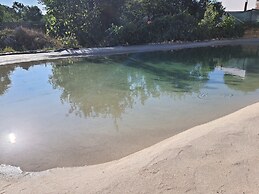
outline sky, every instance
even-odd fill
[[[13,2],[17,1],[18,2],[23,3],[25,5],[36,5],[42,9],[42,5],[38,4],[38,1],[36,0],[13,0],[15,1],[9,0],[0,0],[0,4],[3,4],[8,6],[12,6]]]
[[[224,7],[226,7],[226,10],[229,11],[242,11],[244,9],[244,5],[246,0],[219,0],[222,1]],[[42,5],[39,5],[37,2],[37,0],[17,0],[17,1],[22,3],[26,5],[36,5],[42,8]],[[248,9],[256,8],[255,7],[256,0],[248,0]],[[14,1],[8,0],[0,0],[0,4],[2,4],[10,6],[12,5]]]

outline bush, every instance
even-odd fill
[[[71,36],[66,37],[62,38],[59,38],[59,41],[62,42],[63,47],[66,48],[72,48],[79,47],[78,41],[77,41],[76,37],[71,35]]]
[[[56,46],[56,41],[47,36],[43,33],[38,31],[21,27],[16,29],[15,28],[14,34],[13,32],[16,42],[17,40],[17,45],[19,50],[34,50],[47,48]]]
[[[130,22],[123,26],[118,26],[112,25],[112,27],[107,30],[108,34],[106,40],[110,45],[127,44],[139,44],[155,42],[160,42],[176,40],[193,40],[196,38],[197,28],[197,23],[194,17],[190,15],[185,13],[181,13],[173,16],[169,15],[164,16],[155,18],[151,21],[141,21],[137,23]]]
[[[5,29],[1,31],[0,32],[0,50],[3,50],[4,48],[10,46],[8,47],[13,47],[15,45],[15,41],[13,37],[11,37],[11,35],[13,32],[14,31],[9,29]]]
[[[113,46],[125,43],[125,42],[122,37],[123,32],[124,28],[123,26],[119,26],[112,24],[112,26],[106,30],[106,33],[107,35],[105,39],[105,44],[111,46]]]
[[[218,28],[220,33],[217,35],[220,37],[226,38],[233,37],[239,37],[243,36],[244,32],[244,30],[243,26],[236,24],[235,19],[231,16],[224,16],[221,22],[219,23]]]
[[[13,30],[7,29],[0,31],[0,48],[10,47],[18,51],[31,50],[35,50],[49,48],[60,47],[61,45],[58,41],[53,39],[41,32],[34,30],[22,27],[19,27]]]
[[[11,47],[5,47],[2,51],[3,53],[7,53],[14,52],[16,51]]]
[[[156,40],[156,42],[170,41],[175,40],[191,40],[195,39],[194,35],[196,31],[197,22],[195,21],[194,17],[188,14],[183,13],[172,16],[166,16],[159,18],[155,19],[154,22],[152,22],[150,26],[151,28],[152,39]]]

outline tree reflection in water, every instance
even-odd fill
[[[258,101],[259,89],[259,65],[258,48],[224,47],[220,48],[204,48],[165,52],[143,53],[81,59],[71,59],[49,63],[45,67],[42,63],[0,66],[1,77],[0,110],[0,151],[3,163],[22,167],[25,171],[38,170],[44,170],[56,167],[89,165],[111,161],[122,157],[154,144],[194,126],[213,120],[250,104]],[[233,68],[246,70],[246,77],[242,78],[230,75],[224,75],[221,66],[228,70]]]
[[[25,63],[27,64],[22,64],[10,65],[0,66],[0,96],[5,94],[7,91],[11,86],[12,82],[10,77],[11,75],[15,70],[15,69],[19,67],[24,69],[27,70],[34,64],[32,63]]]
[[[259,67],[258,46],[253,46],[245,47],[237,46],[235,47],[205,48],[188,49],[176,51],[165,52],[143,53],[123,55],[116,55],[108,57],[100,57],[81,59],[63,60],[53,63],[52,74],[49,79],[54,89],[59,89],[63,94],[59,97],[63,103],[68,102],[70,105],[69,113],[75,114],[81,117],[107,117],[120,118],[123,113],[128,109],[132,108],[136,103],[140,103],[144,104],[150,98],[158,98],[162,95],[166,95],[174,98],[184,98],[186,94],[198,94],[206,82],[210,79],[209,73],[213,71],[216,66],[233,67],[247,70],[245,79],[241,79],[233,76],[225,75],[224,82],[229,88],[245,92],[254,91],[258,89],[259,77]],[[27,70],[34,64],[26,63],[27,64],[0,66],[0,95],[5,94],[11,86],[11,77],[12,73],[16,68],[20,67]]]
[[[10,66],[4,66],[0,68],[0,95],[1,95],[5,94],[10,86],[11,82],[10,77],[10,75],[14,69],[13,65],[12,67]]]
[[[245,67],[248,71],[248,75],[244,81],[232,76],[226,76],[225,82],[230,88],[234,86],[237,90],[246,91],[251,85],[251,81],[245,81],[251,79],[255,82],[259,83],[258,76],[253,76],[250,78],[249,70],[254,71],[254,68],[250,68],[253,64],[250,59],[258,61],[257,54],[248,54],[240,47],[223,47],[221,48],[208,48],[190,49],[171,52],[160,52],[119,55],[108,57],[100,57],[73,61],[60,61],[53,66],[53,73],[49,80],[55,89],[62,89],[61,101],[69,103],[71,107],[69,113],[73,113],[82,117],[107,117],[120,118],[127,108],[131,108],[138,102],[144,104],[148,98],[159,98],[162,94],[175,98],[184,98],[186,94],[196,93],[198,94],[209,78],[209,73],[214,70],[215,66],[222,65],[231,67],[234,66],[239,68],[237,61],[244,61],[244,55],[246,62]],[[235,86],[232,82],[227,79],[229,78],[242,82]],[[258,84],[254,84],[253,88],[258,89]]]

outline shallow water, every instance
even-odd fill
[[[239,47],[201,48],[177,51],[145,53],[78,59],[72,59],[46,63],[0,66],[0,164],[7,164],[21,167],[24,171],[39,171],[56,167],[79,166],[101,163],[117,159],[142,149],[189,128],[215,119],[258,101],[259,97],[259,46]]]

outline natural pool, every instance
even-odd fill
[[[258,101],[259,97],[259,46],[240,46],[236,47],[200,48],[176,51],[145,53],[62,60],[51,62],[32,64],[27,63],[14,65],[0,66],[0,164],[7,164],[21,167],[24,171],[38,171],[56,167],[75,166],[80,166],[105,162],[120,158],[144,148],[196,125],[210,121]]]

